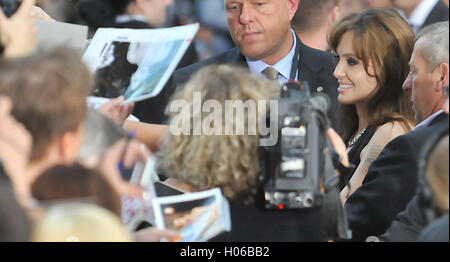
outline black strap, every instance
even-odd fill
[[[296,77],[297,75],[300,76],[299,67],[300,52],[301,48],[300,40],[296,34],[294,33],[296,41],[295,42],[296,46],[295,47],[295,53],[293,59],[293,61],[291,67],[290,79],[293,80],[298,80]]]
[[[325,231],[328,237],[329,237],[333,240],[342,240],[351,239],[351,232],[349,229],[347,216],[344,208],[341,202],[340,197],[340,193],[338,185],[339,179],[339,175],[335,173],[334,168],[333,161],[331,157],[326,157],[325,162],[323,176],[324,185],[325,189],[325,193],[322,206],[322,212],[324,220]]]
[[[340,199],[340,193],[338,185],[339,179],[339,175],[335,173],[335,166],[337,166],[339,172],[352,170],[355,168],[351,166],[347,168],[340,163],[336,165],[336,159],[332,159],[331,155],[324,159],[325,160],[323,173],[321,178],[325,188],[325,192],[321,209],[323,214],[325,229],[327,236],[335,240],[350,239],[351,237],[351,231],[349,230],[347,216]],[[296,41],[295,52],[292,62],[290,80],[297,80],[297,74],[300,79],[300,66],[299,66],[301,46],[301,42],[297,35],[294,33]],[[327,124],[325,116],[317,117],[324,121],[323,126],[326,131]],[[334,150],[330,141],[327,140],[329,150]],[[324,139],[328,139],[325,136]]]
[[[321,124],[321,133],[326,142],[325,159],[324,165],[321,174],[321,178],[325,191],[323,195],[323,200],[321,208],[323,220],[323,223],[327,237],[333,240],[345,240],[351,238],[351,232],[349,229],[347,216],[340,199],[339,180],[340,175],[335,172],[336,166],[338,160],[340,165],[339,157],[336,157],[337,153],[335,151],[331,142],[327,137],[325,132],[328,128],[329,125],[325,115],[321,112],[315,114]]]

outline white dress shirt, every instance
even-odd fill
[[[423,0],[414,10],[411,14],[407,20],[408,20],[409,24],[413,27],[414,31],[414,33],[417,33],[422,26],[432,10],[439,0]]]
[[[443,110],[440,110],[430,116],[424,120],[411,130],[412,131],[413,131],[420,127],[425,127],[429,125],[437,116],[443,112]]]
[[[148,19],[144,16],[143,15],[139,15],[121,14],[123,15],[118,15],[115,19],[116,23],[126,23],[132,21],[139,21],[143,22],[148,23]]]
[[[264,62],[260,60],[256,60],[246,57],[247,63],[251,72],[257,74],[262,75],[262,71],[268,67],[272,67],[279,72],[278,80],[280,83],[282,85],[290,79],[292,64],[295,53],[296,45],[297,43],[294,31],[292,29],[292,33],[294,38],[294,44],[292,48],[288,54],[282,59],[274,65],[269,65]],[[296,77],[298,79],[298,71]]]

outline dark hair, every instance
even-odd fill
[[[0,93],[10,97],[14,104],[12,115],[27,128],[33,138],[33,146],[31,154],[31,162],[38,161],[45,156],[49,147],[54,140],[69,132],[77,131],[80,125],[84,121],[86,112],[86,98],[92,88],[92,78],[89,71],[82,61],[77,52],[67,48],[60,48],[49,51],[45,51],[25,58],[8,61],[0,62]]]
[[[369,118],[369,125],[378,126],[391,121],[400,121],[407,132],[411,129],[410,125],[414,120],[409,92],[403,92],[402,86],[404,81],[409,73],[409,62],[414,46],[414,33],[409,25],[395,10],[373,8],[362,13],[347,16],[334,25],[328,37],[329,46],[335,52],[345,32],[353,32],[354,36],[353,41],[356,56],[362,60],[365,70],[369,75],[368,70],[370,62],[374,65],[374,74],[378,87],[376,92],[367,104],[367,110]],[[358,127],[358,117],[355,105],[342,105],[342,118],[344,133],[342,135],[347,142]],[[392,118],[392,113],[398,113],[401,118]]]
[[[78,3],[75,7],[80,18],[85,21],[90,28],[95,29],[100,27],[111,26],[115,23],[115,17],[118,15],[125,14],[128,7],[130,3],[135,2],[135,0],[86,0]]]
[[[121,215],[121,202],[119,194],[115,191],[111,184],[98,172],[92,169],[86,168],[78,164],[70,166],[59,165],[49,169],[40,175],[32,185],[32,195],[36,200],[43,201],[69,201],[79,199],[91,199],[94,203],[111,211],[120,217]]]
[[[130,4],[131,3],[137,1],[135,0],[108,0],[108,1],[111,5],[116,13],[117,14],[123,14],[125,13],[127,8]]]

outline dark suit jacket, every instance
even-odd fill
[[[3,168],[1,161],[0,162],[0,242],[25,242],[29,241],[32,230],[31,224],[27,215],[16,199],[13,186],[9,178]]]
[[[422,28],[428,25],[438,22],[444,21],[448,21],[449,19],[449,9],[442,1],[438,1],[427,17],[423,25],[422,24]]]
[[[423,212],[423,208],[420,203],[418,195],[415,195],[411,201],[408,204],[405,210],[398,214],[395,219],[385,233],[380,237],[380,241],[387,242],[415,242],[417,238],[423,229],[427,224],[425,215]]]
[[[417,164],[421,150],[431,133],[437,132],[441,132],[446,129],[448,134],[448,116],[443,112],[431,122],[429,126],[420,128],[406,135],[400,136],[389,143],[380,154],[376,160],[372,163],[362,184],[348,199],[345,206],[349,222],[349,226],[353,234],[352,241],[365,241],[368,236],[378,236],[384,233],[391,224],[397,214],[405,209],[408,203],[416,193],[417,185]]]
[[[449,215],[447,212],[447,214],[429,224],[426,228],[422,231],[417,240],[419,242],[449,242]]]
[[[390,242],[415,242],[422,230],[426,227],[429,222],[425,214],[426,210],[430,208],[426,206],[428,201],[425,198],[423,191],[424,185],[419,185],[416,195],[413,198],[408,204],[405,210],[398,214],[388,229],[380,238],[381,241]],[[448,136],[448,126],[442,125],[442,128],[435,129],[428,137],[427,142],[430,146],[424,146],[421,156],[429,156],[435,147],[443,137]],[[419,175],[424,179],[424,170],[418,170]]]
[[[326,240],[323,229],[321,225],[321,214],[319,209],[291,210],[280,211],[278,210],[268,210],[260,209],[255,206],[241,205],[230,203],[230,212],[232,229],[231,232],[223,233],[210,240],[210,242],[302,242],[323,242]]]
[[[338,86],[337,79],[333,77],[334,66],[332,61],[331,54],[305,46],[298,38],[298,43],[301,45],[299,66],[300,70],[300,79],[308,81],[312,92],[316,92],[318,87],[322,87],[324,92],[329,96],[332,103],[330,117],[334,127],[338,130],[338,123],[339,107],[337,98],[338,94],[337,88]],[[233,49],[212,58],[199,62],[178,70],[174,72],[171,79],[158,97],[160,103],[151,105],[146,99],[148,107],[145,115],[138,116],[142,121],[150,123],[163,123],[165,119],[164,114],[164,110],[176,88],[189,80],[194,73],[205,66],[217,64],[227,64],[240,66],[248,68],[245,58],[240,52],[238,48]]]

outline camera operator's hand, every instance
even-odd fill
[[[24,0],[16,13],[9,18],[8,19],[0,8],[0,41],[4,47],[4,56],[8,58],[18,58],[30,54],[34,48],[37,42],[37,29],[34,23],[34,18],[30,16],[31,11],[34,7],[35,0]]]
[[[141,188],[123,180],[120,173],[122,167],[131,168],[139,161],[146,162],[150,155],[150,152],[140,143],[135,140],[128,140],[122,139],[112,146],[103,156],[98,166],[98,170],[104,175],[120,195],[141,196],[142,192]]]
[[[327,130],[327,134],[333,145],[336,152],[340,155],[341,159],[341,164],[345,167],[349,167],[350,165],[346,147],[345,144],[342,139],[339,135],[334,129],[330,128]]]
[[[98,111],[112,120],[119,125],[123,125],[125,121],[131,113],[134,107],[134,103],[131,103],[123,105],[124,98],[125,97],[121,96],[115,99],[111,99],[110,101],[99,108]]]
[[[22,124],[16,121],[14,117],[11,114],[12,104],[10,99],[0,95],[0,159],[3,165],[5,171],[11,180],[15,191],[18,197],[21,202],[29,197],[29,192],[25,177],[25,171],[28,164],[32,145],[32,137]]]

